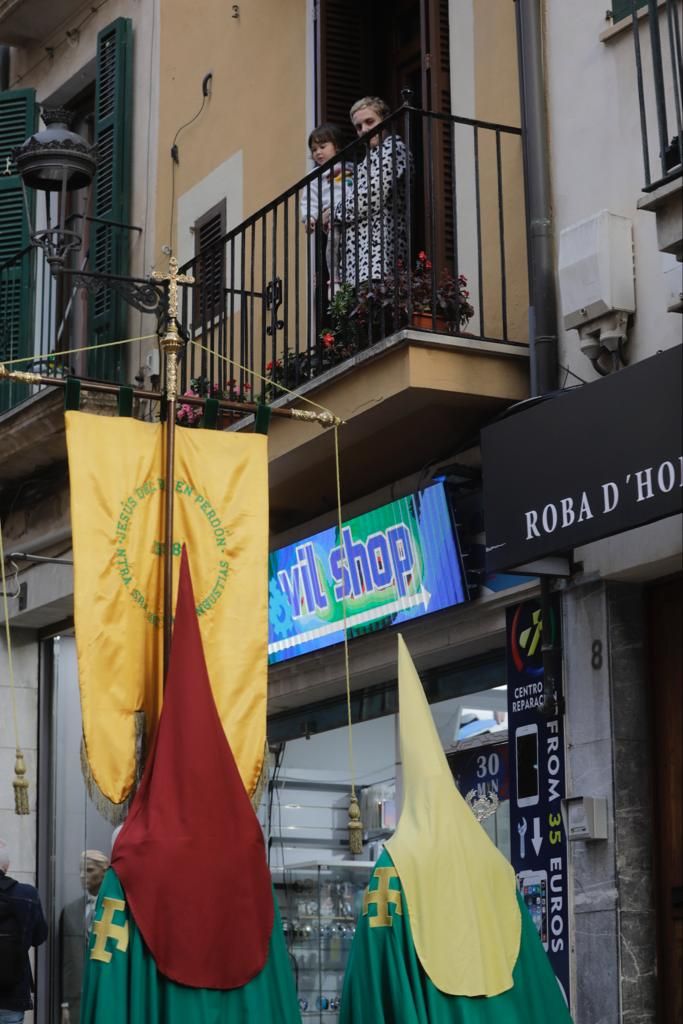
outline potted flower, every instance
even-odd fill
[[[320,365],[317,372],[322,372],[326,369],[342,362],[358,351],[362,340],[360,326],[354,314],[357,305],[356,290],[349,284],[342,284],[336,290],[329,303],[328,310],[330,326],[320,332],[320,347],[318,359]]]
[[[246,382],[240,385],[233,379],[228,382],[225,390],[221,390],[216,384],[212,384],[206,377],[201,376],[191,379],[190,386],[181,396],[176,413],[176,423],[188,427],[200,427],[204,412],[203,406],[183,402],[181,398],[190,396],[204,398],[222,399],[247,402],[251,400],[251,385]],[[221,414],[229,420],[238,419],[240,415],[239,411],[223,410]]]
[[[362,284],[358,290],[357,303],[352,315],[366,330],[371,324],[373,337],[380,338],[409,324],[423,329],[455,334],[461,332],[474,314],[467,288],[467,280],[464,275],[455,276],[446,267],[437,275],[426,252],[420,251],[411,272],[399,261],[396,270],[381,279]]]
[[[461,274],[456,277],[448,268],[443,268],[439,275],[435,275],[432,263],[425,252],[421,251],[418,255],[410,281],[410,304],[412,308],[411,321],[413,325],[424,329],[446,331],[450,333],[457,333],[465,327],[474,314],[474,310],[469,300],[469,293],[467,289],[467,279]]]

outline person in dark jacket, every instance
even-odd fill
[[[31,993],[32,987],[32,975],[29,957],[29,949],[43,943],[47,937],[47,925],[43,912],[38,892],[34,886],[18,882],[7,875],[10,860],[8,845],[0,838],[0,899],[10,903],[20,930],[21,941],[24,951],[23,962],[15,984],[7,989],[0,990],[0,1024],[22,1024],[26,1010],[34,1008]]]

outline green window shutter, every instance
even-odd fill
[[[0,92],[0,362],[29,355],[32,331],[32,312],[31,291],[33,252],[28,248],[30,240],[21,185],[11,154],[15,146],[19,145],[36,130],[36,114],[35,93],[33,89]],[[5,411],[27,396],[28,387],[4,380],[0,385],[0,411]]]
[[[129,223],[130,191],[130,134],[132,107],[132,23],[130,19],[120,18],[98,33],[96,66],[95,139],[98,149],[98,165],[93,187],[93,216],[125,224]],[[95,223],[91,232],[90,253],[90,269],[96,272],[124,276],[129,274],[129,234],[126,229]],[[90,343],[113,341],[124,338],[127,319],[127,306],[112,289],[105,288],[90,298]],[[118,346],[88,353],[88,376],[114,381],[121,379],[123,354]]]
[[[611,11],[612,9],[612,21],[615,23],[627,17],[631,16],[633,11],[632,0],[612,0]],[[647,6],[648,0],[636,0],[636,8]]]

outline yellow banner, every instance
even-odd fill
[[[90,772],[102,795],[117,805],[129,796],[136,774],[136,731],[142,722],[147,748],[155,730],[163,697],[163,521],[164,479],[162,426],[124,418],[112,418],[68,411],[66,429],[71,485],[71,509],[74,557],[74,606],[84,740]],[[260,776],[265,742],[267,666],[267,439],[263,436],[180,428],[176,431],[174,499],[174,603],[182,544],[187,545],[201,635],[216,705],[247,791],[253,794]]]

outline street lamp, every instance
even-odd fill
[[[14,151],[15,162],[21,179],[30,236],[33,244],[42,248],[53,273],[64,267],[67,254],[80,248],[82,239],[79,234],[65,226],[68,211],[67,194],[89,186],[97,169],[96,147],[90,145],[79,135],[69,129],[70,112],[62,108],[41,111],[46,127],[31,136]],[[46,228],[36,231],[27,189],[44,192],[46,197]],[[56,213],[52,195],[56,193]]]
[[[69,226],[78,217],[88,221],[107,225],[111,228],[141,231],[141,228],[101,218],[70,214],[67,196],[71,192],[90,187],[97,168],[97,147],[89,144],[78,134],[70,130],[71,112],[62,108],[42,109],[42,117],[46,127],[35,133],[14,150],[13,154],[21,181],[30,237],[33,245],[43,249],[53,276],[68,275],[72,287],[85,289],[93,294],[106,289],[112,291],[140,312],[163,317],[166,305],[166,287],[152,280],[81,270],[73,270],[66,265],[68,253],[81,249],[82,236]],[[45,193],[46,209],[46,228],[36,229],[28,190]]]

